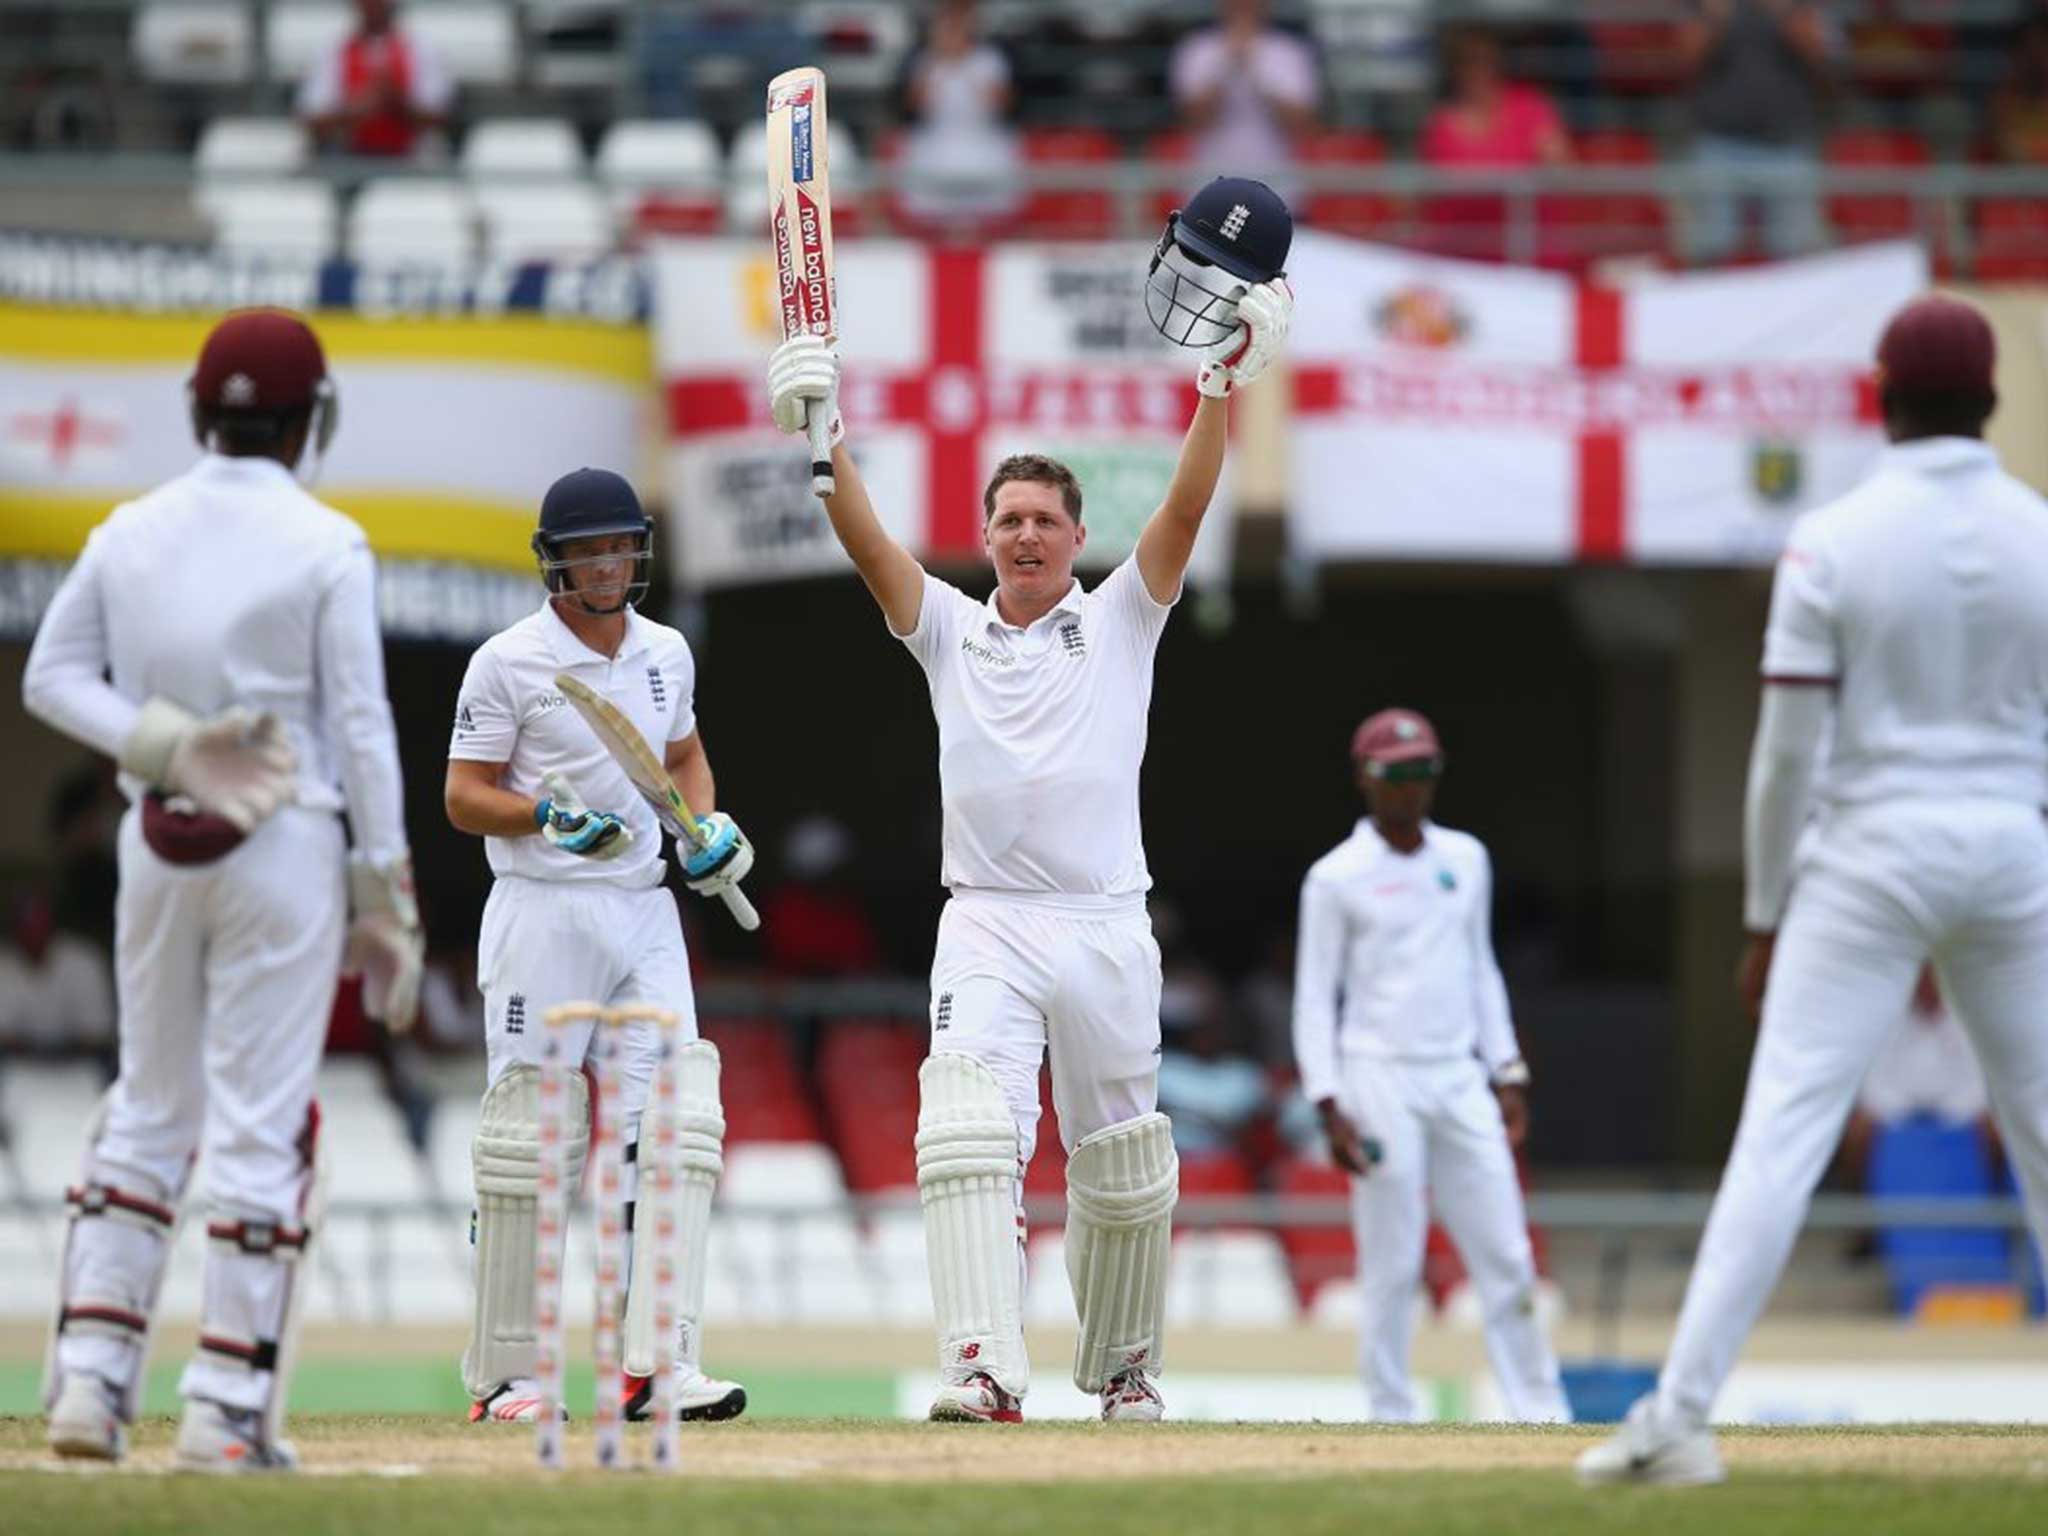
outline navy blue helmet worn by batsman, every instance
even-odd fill
[[[549,592],[572,595],[582,611],[595,615],[614,613],[643,600],[648,587],[653,525],[629,481],[609,470],[583,467],[559,478],[545,494],[532,546]],[[600,603],[583,594],[596,567],[623,559],[631,564],[628,579],[616,601]],[[630,534],[637,540],[634,549],[626,555],[567,552],[574,542]]]
[[[1163,336],[1179,345],[1202,350],[1225,341],[1237,330],[1236,303],[1247,287],[1281,278],[1291,245],[1294,221],[1284,200],[1264,183],[1246,178],[1219,177],[1209,183],[1169,216],[1147,271],[1146,313]]]

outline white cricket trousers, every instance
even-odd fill
[[[1423,1279],[1429,1207],[1432,1202],[1463,1258],[1482,1303],[1487,1351],[1510,1419],[1527,1422],[1569,1422],[1557,1361],[1534,1313],[1535,1267],[1516,1170],[1501,1111],[1481,1065],[1472,1058],[1396,1059],[1349,1053],[1343,1061],[1343,1107],[1364,1136],[1378,1141],[1383,1156],[1368,1175],[1350,1179],[1360,1307],[1359,1363],[1372,1419],[1410,1423],[1421,1416],[1408,1369],[1412,1335]]]
[[[1741,1118],[1728,1164],[1705,1231],[1659,1388],[1660,1411],[1682,1422],[1703,1422],[1789,1256],[1813,1190],[1836,1148],[1860,1082],[1903,1007],[1924,960],[1933,958],[1945,997],[1971,1038],[1984,1068],[1992,1110],[2015,1168],[2036,1239],[2048,1242],[2048,830],[2037,807],[1990,801],[1894,801],[1833,813],[1799,872],[1775,949]]]
[[[635,889],[599,882],[538,881],[521,877],[499,877],[489,893],[480,929],[478,978],[486,1009],[487,1082],[494,1083],[515,1063],[541,1064],[548,1009],[581,1002],[610,1006],[649,1005],[678,1014],[680,1042],[697,1039],[698,1027],[688,960],[674,895],[664,885]],[[620,1062],[622,1135],[633,1142],[651,1084],[659,1043],[652,1025],[627,1025]],[[584,1061],[593,1027],[584,1022],[569,1029],[564,1045],[571,1065]]]
[[[1093,1132],[1156,1110],[1160,1041],[1161,964],[1142,896],[1111,909],[1039,898],[955,892],[941,914],[931,978],[931,1049],[961,1051],[985,1063],[1001,1087],[1018,1129],[1020,1168],[1032,1160],[1040,1114],[1040,1069],[1049,1054],[1058,1131],[1067,1150]]]
[[[218,1218],[297,1225],[308,1183],[309,1112],[338,980],[346,907],[343,826],[332,813],[286,808],[262,824],[233,853],[209,865],[176,867],[159,859],[142,838],[139,811],[131,807],[119,827],[116,944],[120,1068],[86,1159],[89,1177],[128,1187],[180,1192],[203,1138],[208,1202]],[[162,1262],[168,1251],[143,1252],[110,1222],[80,1224],[66,1291],[153,1293],[156,1279],[125,1271]],[[208,1310],[234,1311],[243,1287],[270,1306],[271,1268],[208,1249]],[[201,1352],[187,1369],[180,1391],[240,1406],[260,1406],[267,1386]],[[59,1363],[123,1382],[135,1362],[115,1340],[66,1333]]]

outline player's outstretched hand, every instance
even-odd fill
[[[697,827],[703,841],[703,847],[692,850],[679,843],[677,853],[688,887],[700,895],[721,897],[740,882],[753,867],[755,850],[730,816],[721,811],[698,817]]]
[[[589,809],[565,776],[552,770],[543,776],[541,797],[535,808],[535,820],[548,843],[572,854],[601,861],[613,860],[631,846],[633,834],[618,815]]]
[[[1238,301],[1239,328],[1228,339],[1206,350],[1196,383],[1200,394],[1214,398],[1225,398],[1263,373],[1283,349],[1292,320],[1294,296],[1284,277],[1249,287]]]
[[[821,336],[795,336],[781,343],[771,356],[768,377],[772,415],[779,430],[797,435],[806,432],[808,403],[821,402],[831,424],[831,440],[836,444],[844,435],[838,407],[839,361],[831,343]]]
[[[119,756],[121,766],[167,794],[184,796],[200,812],[221,817],[245,834],[295,798],[297,757],[277,715],[235,706],[203,721],[178,705],[153,697],[144,706]]]
[[[363,1008],[366,1015],[384,1022],[394,1034],[409,1031],[416,1018],[424,963],[425,944],[414,893],[410,855],[405,853],[384,864],[358,862],[350,864],[349,883],[353,916],[343,959],[343,974],[363,976]]]

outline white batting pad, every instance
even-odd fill
[[[474,1274],[475,1307],[471,1340],[462,1360],[463,1381],[472,1398],[483,1398],[505,1381],[533,1375],[536,1367],[535,1270],[539,1142],[538,1067],[517,1063],[487,1090],[471,1148],[476,1190]],[[565,1188],[578,1188],[588,1147],[589,1125],[588,1081],[581,1072],[566,1073],[568,1126],[563,1141]]]
[[[1167,1116],[1156,1112],[1091,1133],[1075,1146],[1067,1166],[1068,1198],[1066,1257],[1079,1323],[1073,1381],[1083,1392],[1099,1392],[1115,1375],[1136,1366],[1156,1375],[1163,1367],[1163,1325],[1173,1209],[1178,1196],[1178,1164]]]
[[[1020,1234],[1018,1214],[1018,1143],[1014,1119],[995,1077],[982,1062],[962,1052],[940,1051],[927,1058],[919,1072],[921,1100],[916,1147],[942,1378],[955,1381],[972,1372],[985,1372],[1005,1390],[1021,1398],[1028,1388],[1028,1365],[1022,1336]]]
[[[687,1367],[699,1364],[701,1324],[708,1271],[707,1245],[714,1192],[723,1167],[722,1146],[725,1127],[721,1109],[719,1052],[710,1041],[698,1040],[682,1043],[676,1051],[679,1088],[676,1259],[678,1280],[676,1362]],[[654,1227],[643,1206],[636,1213],[632,1260],[623,1328],[623,1369],[632,1376],[650,1376],[655,1368],[657,1342],[654,1315]],[[637,1194],[644,1197],[651,1188],[645,1161],[651,1154],[651,1105],[642,1117]]]

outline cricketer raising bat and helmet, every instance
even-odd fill
[[[821,69],[804,67],[783,72],[768,83],[766,104],[767,166],[771,238],[775,256],[781,336],[786,340],[804,334],[836,340],[836,308],[825,79]],[[809,404],[806,422],[814,494],[822,498],[835,493],[831,460],[830,414],[821,401]]]

